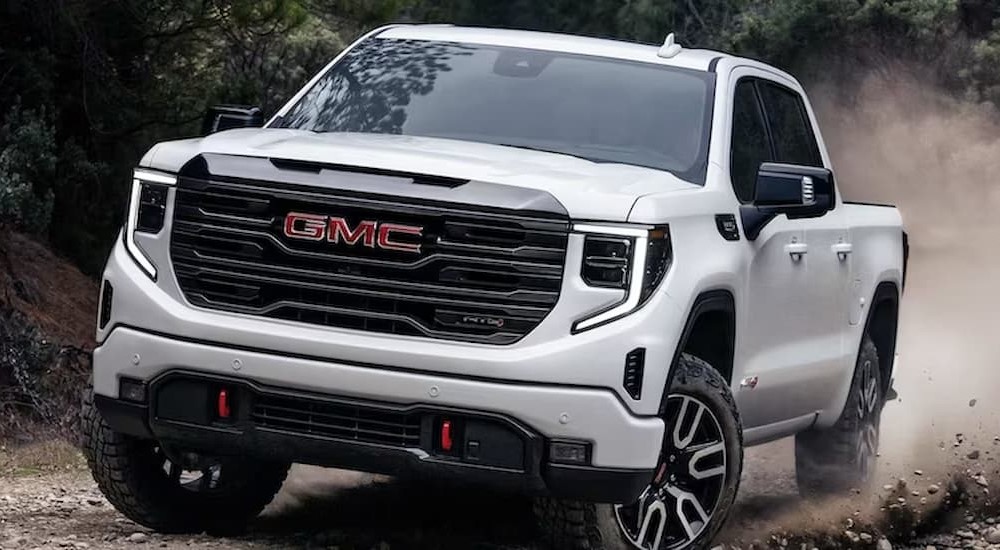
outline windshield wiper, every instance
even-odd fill
[[[552,149],[536,146],[520,144],[500,143],[496,143],[496,145],[527,150],[564,155],[596,163],[609,163],[612,162],[605,159],[590,157],[582,155],[561,150]]]

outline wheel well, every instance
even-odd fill
[[[735,338],[735,308],[733,296],[728,291],[712,291],[699,296],[690,314],[678,348],[680,353],[689,353],[711,364],[723,377],[728,383],[732,384]]]
[[[880,370],[882,375],[884,390],[888,391],[892,366],[894,360],[897,334],[899,297],[897,287],[892,283],[882,283],[877,287],[867,323],[866,333],[871,337],[878,353]]]

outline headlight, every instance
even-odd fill
[[[626,295],[619,303],[590,317],[577,321],[573,327],[573,333],[579,332],[605,324],[630,314],[644,305],[661,282],[670,266],[672,254],[668,227],[595,225],[589,224],[575,224],[573,230],[585,234],[584,253],[581,269],[581,277],[588,286],[623,289]]]
[[[157,275],[157,269],[148,256],[137,244],[135,240],[136,233],[158,234],[163,228],[165,220],[168,187],[176,185],[176,176],[147,170],[135,169],[124,231],[125,247],[139,267],[155,280]]]

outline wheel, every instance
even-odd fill
[[[866,488],[873,477],[877,459],[881,411],[886,397],[876,347],[866,334],[858,357],[850,391],[843,411],[837,422],[831,428],[802,432],[796,436],[795,447],[797,481],[800,492],[804,496],[818,496]]]
[[[665,422],[666,428],[660,460],[653,480],[634,503],[623,505],[601,504],[539,499],[535,507],[543,533],[551,546],[559,550],[608,549],[672,550],[707,547],[726,520],[737,493],[743,461],[742,434],[738,412],[727,383],[710,364],[684,353],[679,359],[661,415]]]
[[[279,489],[287,474],[289,464],[258,462],[242,458],[208,458],[191,453],[177,452],[154,441],[136,438],[113,431],[93,405],[92,391],[85,393],[82,411],[83,453],[99,489],[116,509],[131,520],[157,531],[167,533],[192,533],[206,531],[211,533],[228,534],[239,531],[267,505]]]

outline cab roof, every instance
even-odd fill
[[[708,72],[716,60],[729,59],[740,59],[728,54],[709,50],[684,48],[675,56],[668,58],[658,56],[659,46],[641,44],[632,42],[544,32],[472,27],[459,27],[448,25],[399,25],[388,27],[374,36],[381,38],[439,41],[536,49],[565,53],[574,53],[679,67]]]

